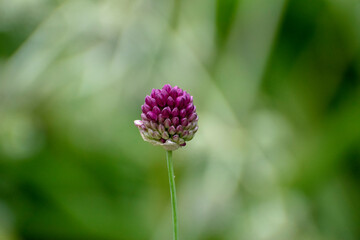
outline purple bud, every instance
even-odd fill
[[[175,126],[179,125],[179,118],[177,117],[173,117],[172,120],[173,125]]]
[[[183,108],[185,102],[185,98],[182,96],[176,98],[176,102],[175,105],[180,108]]]
[[[169,93],[170,92],[172,88],[170,84],[165,84],[167,85],[164,85],[162,89],[167,91]]]
[[[186,108],[187,115],[188,114],[189,114],[193,113],[194,107],[195,106],[191,103],[189,103]]]
[[[179,125],[176,127],[176,129],[177,133],[181,133],[184,129],[183,130],[183,126]]]
[[[167,100],[167,105],[171,108],[173,108],[175,104],[175,101],[174,100],[170,95]]]
[[[195,113],[193,113],[189,116],[188,121],[191,122],[197,118],[197,114]]]
[[[184,128],[185,127],[188,125],[188,120],[186,118],[182,118],[181,120],[181,124]]]
[[[190,102],[190,95],[185,91],[184,95],[185,101],[185,106],[187,106]]]
[[[158,106],[154,106],[152,110],[153,113],[157,115],[160,114],[161,111],[159,107]]]
[[[161,114],[166,118],[168,118],[169,117],[171,112],[171,108],[170,107],[166,107],[162,110]]]
[[[180,112],[180,117],[182,118],[186,117],[187,114],[186,109],[182,109]]]
[[[164,89],[161,90],[161,95],[163,96],[165,100],[169,97],[169,93]]]
[[[141,107],[143,113],[146,113],[151,110],[150,106],[146,105],[148,104],[143,104]]]
[[[171,91],[169,93],[170,96],[174,99],[176,99],[177,95],[177,90],[175,88],[171,89]]]
[[[158,121],[161,125],[165,120],[165,117],[161,114],[159,114],[158,117]]]
[[[151,107],[153,107],[157,104],[156,103],[155,99],[151,98],[150,96],[146,96],[145,101],[145,103]]]
[[[150,111],[145,115],[150,119],[156,121],[157,121],[157,115],[151,111]]]
[[[155,99],[157,103],[160,107],[164,107],[166,104],[166,103],[165,99],[161,93],[157,93],[155,97]]]
[[[142,120],[136,120],[134,123],[138,128],[144,140],[156,145],[160,145],[170,152],[182,146],[186,146],[186,141],[190,141],[198,130],[198,117],[196,112],[196,108],[193,103],[193,97],[188,93],[177,86],[173,87],[167,83],[162,89],[153,89],[150,95],[145,97],[145,102],[141,107],[141,116]],[[173,141],[166,141],[170,139]]]
[[[159,90],[157,89],[152,89],[151,96],[153,98],[155,98],[156,95]]]
[[[179,96],[183,95],[183,90],[180,88],[178,88],[177,91],[177,95]]]
[[[165,129],[166,128],[170,128],[170,127],[172,123],[170,119],[168,117],[164,122]]]
[[[172,111],[171,113],[172,117],[177,117],[179,115],[179,111],[178,108],[175,107]]]
[[[176,130],[174,126],[172,126],[168,129],[168,133],[171,135],[175,134],[176,132]]]

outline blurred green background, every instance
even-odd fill
[[[141,105],[152,88],[160,88],[166,83],[181,86],[193,95],[199,117],[199,132],[186,147],[174,153],[180,221],[180,238],[186,240],[357,240],[360,236],[360,3],[356,0],[95,0],[60,1],[50,0],[0,0],[0,240],[84,239],[117,240],[170,240],[172,235],[170,199],[164,150],[143,141],[132,121],[140,118]]]

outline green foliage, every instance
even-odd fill
[[[338,240],[355,240],[360,238],[360,189],[360,51],[360,6],[357,0],[335,0],[301,1],[291,0],[159,1],[108,0],[100,1],[0,0],[0,240],[35,239],[104,239],[114,240],[169,239],[171,235],[171,216],[170,199],[164,151],[143,141],[132,121],[140,118],[140,106],[152,88],[158,88],[167,83],[178,85],[193,95],[199,117],[199,132],[187,146],[173,154],[177,186],[180,239],[193,240],[273,240]]]

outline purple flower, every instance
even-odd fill
[[[198,129],[198,117],[196,112],[196,108],[193,103],[193,97],[185,91],[176,86],[174,87],[168,84],[165,84],[162,89],[153,89],[150,95],[146,96],[145,103],[141,106],[142,112],[141,116],[142,120],[135,120],[134,123],[138,128],[144,140],[153,144],[154,145],[160,145],[168,151],[172,151],[177,149],[186,145],[186,141],[190,141],[194,136]]]

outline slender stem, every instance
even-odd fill
[[[177,208],[176,191],[175,182],[175,178],[173,166],[172,155],[172,151],[167,151],[166,154],[167,163],[169,180],[170,187],[171,201],[172,206],[173,226],[173,232],[174,240],[178,240],[178,227]]]

